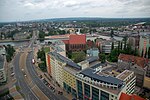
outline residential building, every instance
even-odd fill
[[[144,82],[143,87],[149,89],[150,91],[150,77],[145,76],[144,78]]]
[[[99,38],[100,39],[96,39],[96,45],[99,49],[101,53],[103,53],[107,54],[111,53],[112,45],[113,42],[114,44],[114,48],[117,48],[118,46],[118,41],[112,40],[114,39],[110,40],[107,40]],[[123,48],[123,45],[122,46]]]
[[[148,63],[148,59],[144,58],[131,55],[124,54],[120,54],[118,58],[118,70],[121,72],[125,70],[126,69],[133,71],[134,71],[134,72],[136,76],[136,85],[140,87],[143,87],[144,78],[145,74],[145,69]]]
[[[119,99],[120,100],[145,100],[145,99],[137,95],[133,94],[130,95],[125,93],[121,93],[121,95]]]
[[[0,83],[2,83],[6,81],[6,56],[5,53],[6,55],[5,48],[3,46],[0,46]]]
[[[73,68],[72,67],[67,65],[68,66],[63,67],[63,88],[67,93],[71,93],[74,97],[75,99],[77,97],[76,88],[76,83],[75,74],[81,69]]]
[[[99,49],[97,48],[92,48],[87,50],[87,55],[90,56],[94,56],[99,57]]]
[[[88,48],[92,48],[96,46],[95,45],[94,41],[90,40],[87,40],[86,45],[87,43]]]
[[[146,74],[144,78],[144,83],[143,87],[144,87],[150,90],[150,60],[146,68]]]
[[[144,35],[140,36],[139,48],[139,52],[140,56],[142,56],[148,58],[148,50],[150,46],[150,35]]]
[[[64,71],[64,67],[69,66],[76,69],[81,70],[81,67],[75,63],[71,60],[66,57],[65,57],[54,51],[55,52],[49,52],[48,55],[50,55],[50,59],[51,73],[52,78],[57,82],[58,82],[58,83],[63,89],[64,86],[63,81],[64,83],[63,79],[64,81],[63,77],[64,79],[63,75],[65,74],[65,72],[68,73],[65,71]]]
[[[134,72],[127,70],[126,70],[115,77],[112,77],[114,76],[108,74],[110,69],[111,67],[104,64],[98,63],[97,63],[93,65],[92,66],[81,71],[76,74],[77,86],[77,96],[79,100],[118,100],[121,94],[121,92],[126,92],[124,93],[132,94],[134,92],[135,82],[135,78]]]
[[[139,48],[140,36],[138,34],[137,36],[133,36],[129,37],[128,41],[131,46],[132,49],[134,50]]]
[[[49,46],[50,48],[50,52],[56,52],[65,57],[66,55],[65,44],[60,40],[58,40],[54,42],[50,45]],[[51,74],[51,63],[50,65],[51,61],[50,56],[47,52],[46,54],[46,59],[47,71],[50,76]]]

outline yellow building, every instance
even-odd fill
[[[82,68],[79,66],[71,60],[66,57],[63,56],[56,52],[49,52],[48,55],[50,55],[50,61],[51,71],[51,75],[53,78],[53,79],[57,81],[59,85],[65,89],[68,93],[73,93],[71,94],[76,95],[76,80],[74,75],[76,75],[74,74]]]
[[[150,78],[145,76],[144,79],[144,86],[143,87],[150,89]]]
[[[72,93],[72,95],[76,97],[76,82],[75,75],[78,70],[79,72],[79,70],[71,68],[71,66],[65,66],[63,69],[63,87],[68,93]]]

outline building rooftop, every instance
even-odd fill
[[[75,75],[79,70],[80,72],[80,70],[69,66],[66,66],[62,68],[71,74]]]
[[[69,38],[69,44],[86,44],[86,35],[84,34],[79,35],[73,34],[71,34]]]
[[[123,80],[127,77],[132,73],[134,72],[127,70],[126,70],[124,71],[117,76],[115,76],[119,79]]]
[[[63,56],[56,52],[50,52],[47,54],[53,55],[51,56],[55,56],[55,58],[64,62],[71,67],[78,69],[81,69],[81,66],[78,65],[74,62],[68,58]]]
[[[5,56],[6,53],[5,48],[2,46],[0,46],[0,55],[4,54]]]
[[[144,68],[147,63],[148,63],[148,59],[146,58],[144,58],[136,56],[125,54],[120,54],[118,58],[118,59],[126,62],[130,62],[134,64],[136,64],[141,67]]]
[[[0,55],[0,69],[3,69],[4,65],[4,59],[3,55]]]
[[[91,56],[87,58],[86,61],[88,61],[90,63],[94,62],[100,59],[98,58],[100,57],[93,56]]]
[[[49,45],[51,46],[53,50],[59,52],[63,52],[64,51],[61,47],[57,46],[55,45],[57,44],[53,44]]]
[[[84,34],[79,34],[81,35],[75,34],[70,34],[68,38],[65,40],[62,41],[66,44],[86,44],[86,35]]]
[[[80,72],[80,74],[84,75],[86,78],[86,76],[90,78],[95,81],[98,81],[99,83],[99,81],[104,83],[109,84],[121,86],[123,85],[123,81],[114,77],[101,73],[99,73],[103,70],[103,66],[106,66],[104,65],[99,63],[95,65]],[[101,69],[100,67],[101,65]]]
[[[130,94],[126,94],[122,92],[120,97],[119,100],[144,100],[146,99],[142,98],[141,97],[134,94],[128,95]]]
[[[64,35],[59,35],[47,36],[44,38],[49,39],[49,38],[52,39],[58,39],[65,38],[69,38],[70,34],[66,34]]]

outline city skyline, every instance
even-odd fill
[[[92,17],[111,18],[133,18],[150,17],[150,10],[149,12],[150,7],[150,5],[149,7],[150,1],[148,0],[127,0],[129,1],[123,0],[110,0],[112,1],[106,0],[60,0],[54,0],[56,1],[48,0],[8,0],[10,1],[1,0],[0,3],[0,14],[1,12],[0,18],[0,22],[22,21],[34,20],[41,19],[59,18],[78,17]]]

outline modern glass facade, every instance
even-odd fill
[[[83,100],[83,95],[82,82],[78,80],[77,81],[77,88],[78,96],[79,100]]]
[[[84,100],[89,100],[90,96],[90,85],[88,85],[84,83]]]
[[[101,95],[100,100],[109,100],[109,94],[103,91],[101,91]]]
[[[63,86],[67,93],[71,93],[76,99],[76,90],[75,90],[69,86],[69,85],[64,82],[63,81]]]
[[[92,88],[92,100],[99,100],[99,89],[97,89],[93,87]]]

